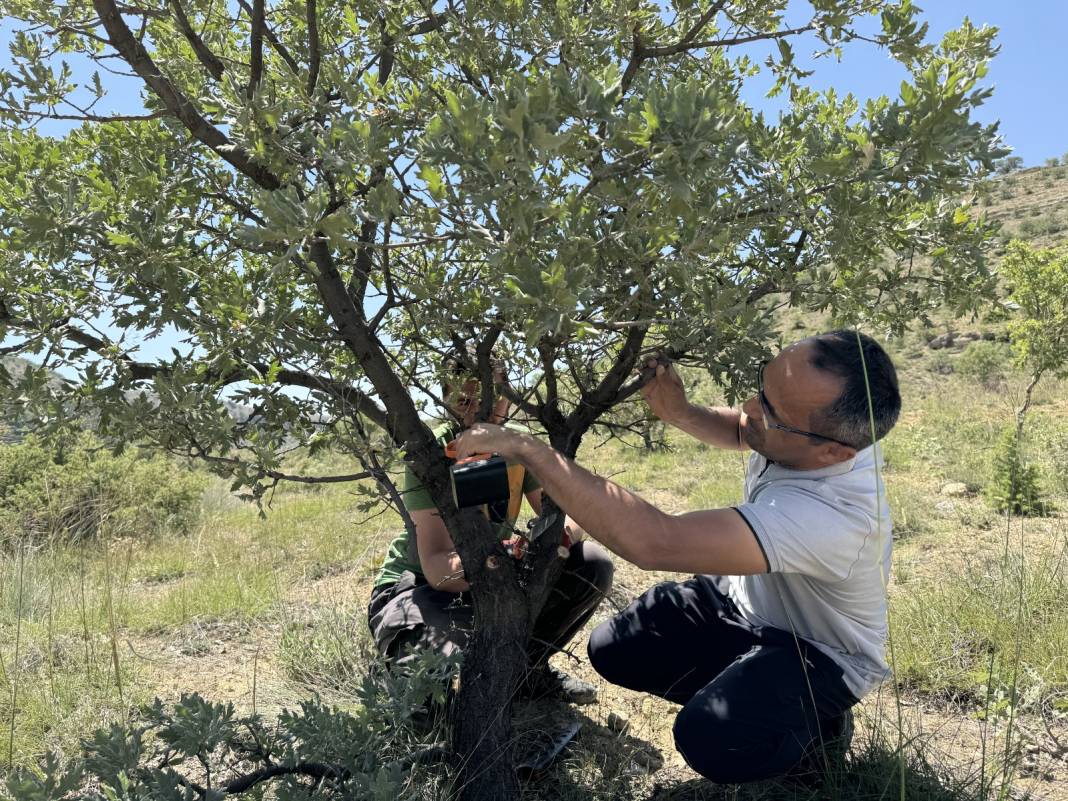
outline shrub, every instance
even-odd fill
[[[143,707],[134,722],[101,728],[83,742],[83,753],[63,762],[51,753],[38,771],[22,769],[11,772],[0,798],[42,801],[71,797],[87,782],[101,791],[78,797],[125,799],[220,799],[226,796],[299,800],[360,798],[372,801],[405,801],[445,795],[435,784],[448,777],[440,768],[432,774],[423,766],[440,764],[445,752],[437,742],[441,725],[417,726],[415,720],[430,697],[441,710],[449,677],[455,673],[456,663],[430,653],[421,653],[410,672],[375,670],[357,685],[352,710],[327,705],[317,698],[301,701],[299,710],[283,710],[272,723],[257,714],[238,716],[232,704],[211,703],[197,694],[185,694],[171,707],[158,700]]]
[[[72,541],[95,537],[104,525],[123,535],[147,536],[166,529],[185,533],[194,522],[205,481],[201,475],[182,469],[161,455],[146,458],[131,450],[116,456],[91,434],[84,433],[50,446],[31,436],[16,444],[0,445],[0,531],[43,540],[55,539]]]
[[[941,375],[949,375],[955,373],[955,361],[944,351],[936,351],[931,356],[928,363],[928,369],[932,372]]]
[[[1061,492],[1068,494],[1068,435],[1055,438],[1050,448],[1049,452],[1055,482]]]
[[[976,341],[969,344],[958,359],[956,369],[960,374],[977,380],[988,388],[992,388],[1002,381],[1009,369],[1013,357],[1011,348],[1006,342]]]
[[[1019,439],[1014,428],[1008,428],[1002,434],[995,449],[992,463],[991,478],[986,488],[986,496],[993,508],[999,512],[1027,516],[1043,516],[1052,511],[1051,505],[1046,501],[1040,484],[1037,466],[1026,462]]]

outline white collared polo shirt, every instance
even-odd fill
[[[858,452],[853,459],[816,470],[796,470],[783,467],[754,452],[750,457],[745,484],[745,503],[736,507],[753,530],[768,561],[770,573],[729,578],[730,596],[741,612],[753,625],[768,625],[795,633],[812,643],[842,666],[845,683],[859,700],[889,675],[885,652],[887,633],[887,607],[886,584],[889,577],[892,543],[891,520],[884,487],[875,464],[882,465],[881,451],[874,445]]]

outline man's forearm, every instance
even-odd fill
[[[706,443],[721,448],[735,450],[742,450],[746,447],[741,438],[740,427],[742,412],[726,407],[701,407],[690,403],[686,412],[665,422]]]
[[[466,580],[463,566],[458,553],[454,550],[434,554],[420,560],[424,575],[429,583],[436,589],[452,593],[459,593],[470,589],[470,585]]]
[[[523,435],[523,443],[515,457],[538,477],[544,491],[589,535],[623,558],[641,567],[645,566],[652,542],[666,535],[668,516],[635,494],[612,482],[592,473],[550,447],[528,435]]]

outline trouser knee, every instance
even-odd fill
[[[572,546],[572,563],[576,563],[575,571],[586,585],[589,593],[596,595],[598,600],[606,595],[611,588],[614,575],[614,564],[610,556],[601,546],[589,541],[585,541]]]
[[[773,743],[754,742],[745,725],[723,719],[700,707],[684,707],[676,717],[673,733],[676,748],[690,767],[704,777],[717,784],[738,784],[771,778],[779,773],[768,761],[769,750],[776,750]]]
[[[599,675],[614,684],[623,684],[618,657],[616,641],[610,620],[596,626],[591,633],[587,645],[587,654],[589,662]]]

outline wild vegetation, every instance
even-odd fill
[[[361,494],[336,486],[279,487],[265,519],[231,496],[218,478],[210,481],[191,530],[98,531],[94,543],[44,540],[2,556],[3,686],[0,716],[12,724],[11,752],[14,765],[37,767],[49,749],[78,765],[79,741],[101,722],[134,725],[146,750],[162,732],[194,731],[198,721],[169,717],[170,704],[195,691],[204,697],[202,725],[225,718],[227,727],[249,726],[276,754],[305,753],[299,726],[313,716],[329,716],[337,737],[315,754],[348,772],[325,780],[318,792],[377,792],[389,798],[441,798],[448,792],[449,772],[436,758],[440,731],[413,725],[411,696],[381,683],[363,618],[371,577],[398,522],[393,516],[361,512]],[[1061,509],[1068,507],[1068,385],[1056,376],[1035,387],[1021,451],[1052,507],[1048,517],[999,513],[983,496],[996,477],[998,434],[1012,429],[1030,380],[1006,342],[1010,313],[996,311],[965,329],[949,318],[889,343],[904,383],[905,417],[886,443],[886,471],[897,541],[891,596],[895,684],[865,703],[848,770],[819,791],[832,799],[897,797],[903,769],[905,798],[963,801],[1030,792],[1036,797],[1068,798],[1068,775],[1062,766],[1068,734],[1068,547]],[[599,704],[579,710],[520,708],[517,736],[521,748],[571,714],[585,727],[554,768],[525,784],[531,798],[809,798],[808,791],[776,783],[734,791],[700,781],[675,757],[664,722],[670,705],[603,685]],[[587,442],[579,459],[672,510],[727,504],[739,497],[744,464],[738,455],[713,452],[669,432],[666,450],[648,451],[640,437]],[[91,773],[134,796],[162,797],[158,775],[121,773],[131,756],[128,730],[106,728],[85,746]],[[255,773],[258,759],[239,750],[221,752],[192,737],[177,748],[190,781],[202,786],[207,779],[197,753],[213,768],[215,787]],[[593,622],[658,578],[621,565],[617,588]],[[344,456],[291,456],[293,470],[344,471]],[[293,798],[324,777],[293,774],[267,782]],[[383,759],[371,770],[356,759],[370,744],[361,733],[370,714]],[[826,323],[810,316],[783,317],[784,339],[798,338]],[[8,789],[21,799],[52,797],[26,773]],[[696,396],[712,403],[720,391],[697,371],[686,374]],[[595,680],[578,653],[569,669]],[[192,475],[190,466],[174,464],[174,476]],[[953,331],[953,346],[932,348]]]
[[[573,456],[590,433],[642,425],[634,368],[652,351],[704,370],[734,400],[769,349],[776,306],[798,307],[893,333],[940,303],[962,315],[982,306],[994,289],[987,256],[993,228],[975,209],[974,187],[1005,153],[995,124],[977,122],[997,32],[966,19],[935,41],[912,0],[731,0],[582,4],[370,2],[130,3],[0,1],[16,28],[0,79],[0,228],[0,335],[45,363],[0,386],[0,392],[54,433],[84,414],[108,443],[130,443],[196,459],[261,501],[281,482],[337,483],[372,477],[382,502],[400,506],[391,468],[402,458],[433,500],[463,563],[475,617],[461,672],[449,741],[463,801],[520,797],[510,757],[512,692],[526,668],[531,627],[559,573],[563,516],[547,503],[544,535],[533,540],[521,562],[505,558],[493,527],[476,511],[456,508],[447,464],[419,408],[444,412],[439,390],[444,351],[471,343],[485,410],[500,391],[562,452]],[[824,89],[815,76],[851,47],[875,48],[906,77],[889,97],[859,98]],[[295,448],[348,454],[352,467],[342,474],[292,474],[285,456]],[[116,72],[134,79],[142,107],[127,115],[102,112]],[[750,88],[780,99],[783,113],[763,114],[749,99]],[[171,353],[147,355],[136,346],[166,333],[177,345]],[[493,380],[494,348],[514,368],[512,383]],[[77,122],[59,138],[42,134],[41,119]],[[817,71],[799,66],[794,47],[816,48]],[[78,381],[56,387],[44,380],[48,368],[65,370]],[[237,421],[226,406],[235,399],[254,411]]]
[[[699,398],[732,400],[745,391],[777,325],[796,335],[835,318],[888,331],[907,379],[909,414],[886,448],[900,544],[892,593],[896,682],[865,706],[865,724],[848,766],[822,789],[833,797],[988,799],[1056,773],[1064,748],[1064,541],[1056,526],[1063,488],[1062,378],[1037,381],[987,348],[960,362],[955,317],[981,311],[997,287],[985,260],[994,220],[1012,218],[1021,234],[1057,236],[1056,209],[1008,203],[1017,193],[1056,197],[1060,163],[1034,176],[1011,165],[972,202],[972,190],[1001,154],[993,128],[973,124],[994,32],[967,24],[931,45],[911,2],[819,1],[803,28],[785,28],[777,2],[677,6],[674,24],[652,3],[621,19],[614,4],[593,4],[582,22],[565,7],[486,5],[476,27],[457,5],[307,3],[268,18],[265,2],[148,9],[101,0],[60,5],[35,1],[4,6],[33,29],[14,39],[15,68],[3,72],[1,215],[7,238],[0,277],[0,333],[48,363],[2,385],[5,397],[61,435],[87,418],[109,447],[128,442],[199,459],[217,472],[194,516],[184,500],[204,476],[186,462],[120,462],[132,478],[95,487],[89,528],[56,514],[31,521],[55,480],[71,491],[109,470],[104,452],[85,442],[82,462],[50,449],[17,476],[2,563],[1,649],[10,792],[18,798],[59,798],[77,786],[93,797],[209,798],[223,791],[298,797],[519,797],[507,750],[556,725],[541,709],[519,709],[514,739],[508,698],[531,620],[551,580],[558,527],[533,554],[533,583],[480,569],[496,544],[478,514],[458,512],[448,499],[446,467],[418,413],[426,395],[432,405],[441,349],[471,340],[489,404],[491,346],[505,348],[523,377],[505,391],[554,444],[673,510],[728,503],[739,496],[742,461],[679,441],[653,452],[651,424],[634,403],[632,371],[645,351],[662,348],[691,368]],[[483,603],[465,668],[484,682],[462,681],[450,766],[436,765],[440,727],[412,716],[419,689],[388,684],[369,655],[362,619],[370,577],[397,522],[374,498],[391,496],[401,450],[435,496]],[[572,750],[522,791],[531,797],[806,797],[799,787],[712,788],[686,771],[665,739],[666,705],[606,688]],[[873,9],[881,15],[880,45],[910,72],[899,97],[867,103],[808,90],[788,40],[811,34],[829,54],[859,37],[851,22]],[[55,54],[127,67],[145,83],[145,113],[114,119],[77,105],[79,91],[103,98],[99,80],[79,87]],[[724,54],[751,42],[773,43],[768,67],[793,109],[772,126],[739,97],[749,66]],[[1016,434],[1001,473],[1027,475],[1043,488],[1042,517],[1013,517],[1037,506],[985,501],[1007,397]],[[165,325],[184,339],[185,352],[147,362],[123,349],[124,337],[156,336]],[[60,143],[24,126],[70,103],[83,124]],[[604,614],[652,580],[625,566]],[[934,714],[952,721],[969,745],[943,756]],[[182,477],[160,494],[139,477],[164,468]],[[998,339],[1012,313],[973,323]],[[267,508],[263,520],[229,494],[241,490]],[[62,366],[80,380],[57,387],[45,367]],[[634,429],[638,436],[598,443],[592,432]],[[236,421],[225,405],[235,396],[256,411]],[[120,334],[93,328],[107,314]]]

